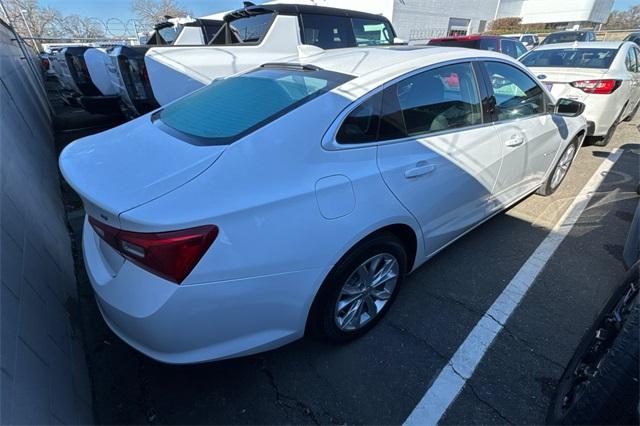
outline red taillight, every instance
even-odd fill
[[[614,92],[621,84],[621,80],[607,79],[603,80],[588,80],[576,81],[569,84],[574,87],[580,89],[586,93],[593,94],[610,94]]]
[[[96,233],[108,244],[132,262],[152,273],[179,284],[188,276],[218,235],[218,227],[214,225],[207,225],[183,230],[155,233],[141,233],[122,230],[109,226],[90,217],[89,221]]]
[[[49,70],[50,65],[50,61],[46,58],[41,58],[41,64],[42,66],[45,71]]]

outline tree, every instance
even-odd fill
[[[165,20],[165,16],[177,17],[191,15],[190,11],[181,5],[175,0],[133,0],[131,6],[131,10],[135,13],[138,20],[146,30],[152,29],[154,25]]]
[[[44,8],[40,7],[37,0],[4,0],[3,2],[7,15],[5,18],[12,24],[17,33],[24,37],[30,37],[30,30],[34,37],[58,37],[61,35],[57,27],[56,23],[62,18],[60,12],[55,9],[50,7]]]
[[[100,38],[105,36],[104,28],[100,22],[91,18],[83,17],[74,14],[61,18],[56,21],[57,29],[67,38],[77,39],[90,38]]]
[[[607,22],[604,27],[604,28],[612,30],[617,29],[635,29],[640,27],[640,4],[638,4],[629,8],[625,11],[616,10],[611,13]]]

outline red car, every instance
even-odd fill
[[[460,36],[441,38],[437,38],[431,39],[427,44],[437,46],[460,47],[494,51],[501,52],[516,59],[528,51],[521,42],[506,37],[487,35],[472,35],[470,36]]]

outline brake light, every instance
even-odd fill
[[[214,225],[207,225],[183,230],[155,233],[142,233],[127,231],[115,228],[98,221],[92,217],[89,217],[89,222],[99,237],[129,260],[142,268],[177,284],[181,283],[190,273],[216,238],[218,234],[218,227]]]
[[[45,71],[49,70],[50,65],[50,61],[46,58],[41,58],[41,64],[42,66]]]
[[[586,93],[593,94],[610,94],[614,92],[621,84],[621,80],[607,79],[603,80],[587,80],[577,81],[570,83],[571,86],[580,89]]]

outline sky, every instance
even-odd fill
[[[125,21],[134,17],[130,9],[131,0],[40,0],[40,4],[44,6],[51,6],[56,8],[66,15],[75,14],[90,17],[96,17],[104,22],[111,18],[116,18]],[[195,16],[202,16],[212,14],[217,12],[236,9],[242,7],[242,0],[179,0],[178,3],[191,10]],[[614,9],[626,9],[632,5],[640,3],[640,0],[615,0]]]

